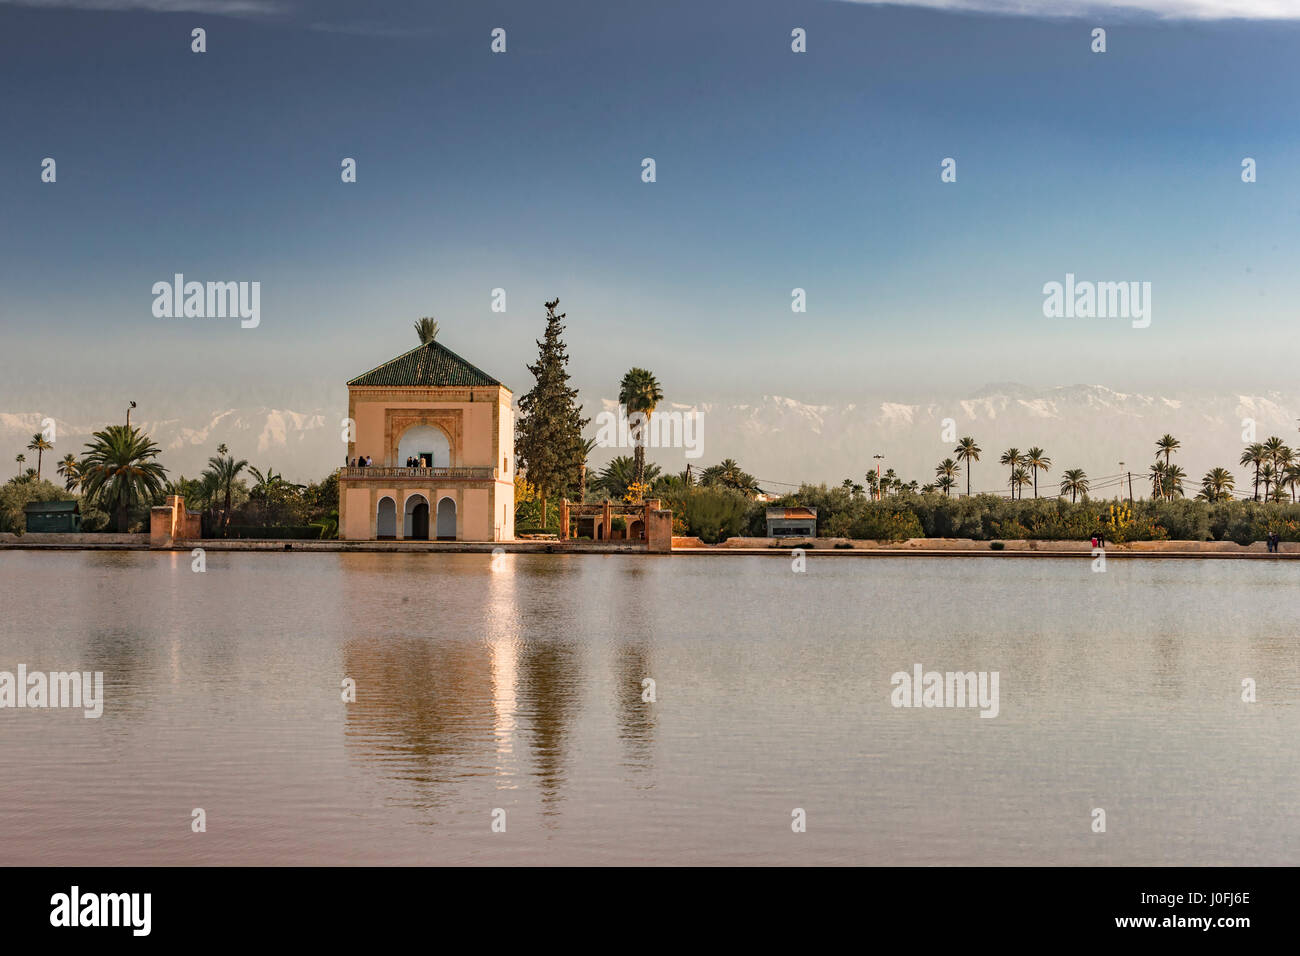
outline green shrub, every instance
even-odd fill
[[[717,486],[692,488],[673,502],[675,514],[680,510],[680,516],[688,529],[688,536],[697,536],[705,543],[712,544],[731,537],[741,536],[749,525],[754,503],[742,493]]]
[[[230,525],[226,530],[225,537],[241,539],[279,539],[312,540],[320,539],[323,528],[319,525],[272,527]]]

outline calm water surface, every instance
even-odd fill
[[[491,555],[210,553],[202,575],[178,552],[0,552],[0,670],[103,670],[107,702],[98,721],[64,710],[0,710],[0,864],[750,863],[915,864],[1294,864],[1300,857],[1300,654],[1300,565],[1271,562],[1114,560],[1098,575],[1087,560],[812,557],[801,575],[782,557],[505,556],[494,572]],[[999,670],[1001,711],[894,709],[889,677],[918,663],[932,670]],[[1259,704],[1241,703],[1241,680],[1257,680]],[[1108,833],[1090,832],[1091,808],[1106,809]],[[207,833],[190,832],[192,808],[207,811]],[[807,811],[807,833],[790,832],[794,807]],[[493,808],[505,809],[507,832],[491,832]],[[340,682],[356,680],[357,702],[343,703]],[[656,681],[657,702],[642,702],[642,678]]]

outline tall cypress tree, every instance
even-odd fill
[[[580,483],[581,466],[586,462],[582,431],[590,419],[581,417],[582,407],[577,401],[578,390],[569,387],[568,358],[562,338],[566,314],[556,314],[558,299],[546,303],[547,325],[543,340],[538,340],[539,354],[537,363],[527,367],[535,379],[535,386],[519,400],[520,417],[517,423],[515,450],[519,468],[523,470],[528,481],[538,489],[541,500],[541,521],[545,527],[548,496],[569,493]]]

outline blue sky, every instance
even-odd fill
[[[1200,0],[1148,0],[1145,10],[1101,11],[1082,17],[997,15],[995,0],[891,6],[842,2],[470,3],[156,3],[154,9],[0,4],[0,392],[8,405],[52,380],[93,395],[126,379],[230,395],[230,404],[273,403],[288,389],[330,389],[413,344],[412,321],[436,314],[444,342],[523,393],[547,297],[568,311],[573,375],[594,401],[633,363],[654,368],[672,399],[739,398],[772,392],[822,400],[878,391],[972,390],[989,381],[1104,383],[1130,390],[1283,387],[1295,365],[1296,238],[1300,220],[1300,21],[1207,18]],[[1119,319],[1045,320],[1041,287],[1070,271],[1084,279],[1152,282],[1152,326],[1138,331]],[[192,279],[261,281],[262,325],[250,331],[227,319],[155,319],[150,286],[179,272]],[[1108,53],[1089,51],[1092,27],[1108,28]],[[340,182],[341,158],[357,158],[358,183]],[[207,29],[207,54],[189,52],[193,26]],[[40,183],[40,160],[57,159],[58,183]],[[509,52],[492,55],[489,32],[505,27]],[[1235,13],[1269,13],[1269,0],[1240,0]],[[791,28],[807,29],[808,53],[790,52]],[[807,289],[808,313],[790,312],[791,288]],[[1240,161],[1255,157],[1260,181],[1242,184]],[[958,182],[940,183],[942,158],[958,160]],[[640,182],[641,159],[656,159],[657,183]],[[506,314],[489,311],[495,287],[507,290]],[[1064,5],[1026,2],[1022,8],[1050,13]]]

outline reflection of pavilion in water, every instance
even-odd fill
[[[544,794],[557,797],[564,774],[564,756],[576,703],[570,690],[580,668],[572,645],[551,643],[521,646],[511,638],[489,643],[470,639],[432,643],[425,638],[380,635],[350,642],[344,648],[344,671],[358,683],[357,700],[347,706],[346,734],[354,751],[388,775],[416,786],[415,806],[440,806],[451,794],[454,779],[468,774],[513,776],[523,772],[518,743],[525,739]]]
[[[589,680],[578,643],[553,636],[523,640],[523,635],[564,635],[572,625],[566,603],[546,601],[521,606],[516,599],[514,575],[557,577],[543,586],[564,589],[568,576],[551,565],[512,562],[504,572],[477,571],[490,576],[482,607],[436,636],[415,636],[413,630],[375,629],[375,622],[354,621],[352,627],[372,634],[346,642],[342,649],[344,674],[357,682],[357,700],[344,708],[347,749],[384,777],[404,783],[398,802],[420,809],[449,805],[467,777],[495,778],[499,789],[516,789],[529,777],[540,792],[543,812],[557,812],[575,740],[575,724]],[[641,701],[641,682],[648,670],[644,645],[618,645],[613,666],[618,691],[619,737],[624,748],[624,766],[648,766],[652,755],[653,705]],[[411,614],[423,614],[413,602]]]

